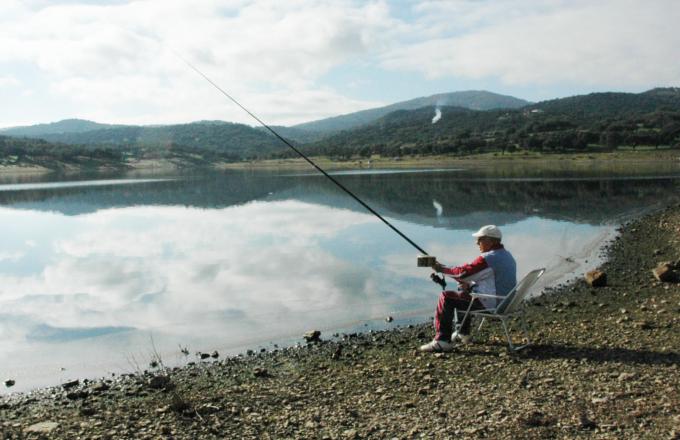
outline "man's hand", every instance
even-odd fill
[[[457,279],[456,281],[459,283],[460,290],[464,292],[469,293],[471,290],[471,284],[465,281]]]
[[[444,266],[435,260],[436,261],[432,264],[431,268],[437,272],[443,272]]]

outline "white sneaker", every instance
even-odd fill
[[[454,343],[457,341],[465,345],[470,344],[472,341],[471,335],[467,335],[461,334],[458,332],[454,332],[450,340]]]
[[[442,352],[451,352],[454,348],[454,344],[444,341],[434,340],[429,343],[421,346],[420,346],[419,350],[423,352],[433,352],[437,353]]]

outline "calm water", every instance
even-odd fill
[[[397,323],[430,317],[438,292],[426,269],[415,267],[416,250],[321,177],[304,173],[229,172],[139,179],[110,177],[104,180],[18,181],[0,183],[0,226],[3,232],[0,249],[0,379],[14,378],[18,385],[1,393],[54,384],[70,379],[133,371],[148,364],[154,345],[168,364],[186,362],[178,347],[188,347],[191,352],[219,350],[222,355],[297,341],[304,330],[321,329],[327,337],[336,331],[385,327],[384,317],[394,315]],[[544,265],[552,269],[552,281],[561,275],[557,268],[575,268],[574,264],[595,265],[588,252],[620,219],[675,199],[680,192],[680,173],[670,168],[660,176],[555,172],[543,173],[442,170],[412,172],[340,173],[336,176],[430,253],[453,265],[473,258],[478,251],[470,234],[482,224],[495,223],[502,227],[507,246],[517,258],[520,274]]]

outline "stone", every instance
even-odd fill
[[[593,429],[597,428],[597,423],[592,420],[585,414],[581,414],[579,418],[579,425],[580,429],[592,430]]]
[[[25,431],[27,433],[51,434],[59,425],[58,423],[49,421],[44,422],[40,422],[32,425],[26,428]]]
[[[321,332],[317,330],[312,330],[303,334],[303,338],[308,342],[313,342],[320,341],[320,338]]]
[[[356,429],[348,429],[344,431],[343,432],[342,434],[344,438],[354,439],[358,437],[358,433]]]
[[[97,393],[101,393],[109,390],[111,386],[103,382],[101,382],[94,385],[90,388],[93,392]]]
[[[672,282],[677,281],[678,277],[674,269],[675,265],[670,262],[661,262],[652,271],[653,275],[658,281],[665,282]]]
[[[597,270],[590,270],[585,275],[585,279],[588,284],[592,287],[603,287],[607,285],[607,276],[604,272]]]
[[[219,352],[216,350],[211,353],[211,357],[215,359],[219,358]]]
[[[635,378],[637,376],[633,373],[628,373],[624,372],[620,374],[617,379],[621,382],[629,381]]]
[[[83,390],[78,391],[67,392],[66,397],[68,400],[77,400],[86,398],[88,396],[88,392]]]
[[[639,321],[634,321],[633,324],[634,327],[637,328],[644,330],[648,330],[653,328],[653,324],[650,322],[646,320],[641,320]]]
[[[385,320],[388,324],[389,323],[393,322],[394,318],[391,316],[387,316]]]
[[[96,412],[93,408],[89,407],[82,407],[80,410],[80,414],[87,417],[92,416],[96,414]]]
[[[202,415],[207,415],[214,414],[221,411],[221,407],[218,406],[213,404],[202,404],[197,410],[198,413]]]
[[[79,383],[80,383],[78,379],[75,380],[66,382],[62,384],[63,389],[67,390],[75,387],[79,385]]]
[[[270,375],[267,369],[259,367],[258,367],[254,369],[253,372],[254,377],[270,377]]]
[[[16,382],[14,381],[16,380],[9,379],[4,382],[5,386],[9,388],[10,387],[14,386]]]
[[[159,375],[151,378],[148,382],[149,387],[155,389],[161,389],[165,388],[169,386],[171,382],[169,377],[164,375]]]
[[[210,354],[206,353],[199,353],[200,359],[203,360],[210,358]]]

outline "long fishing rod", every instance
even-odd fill
[[[367,204],[352,192],[325,171],[278,133],[254,114],[242,105],[234,98],[187,60],[175,52],[175,55],[225,96],[249,115],[282,142],[310,164],[369,211],[424,255],[428,256],[429,254]]]

